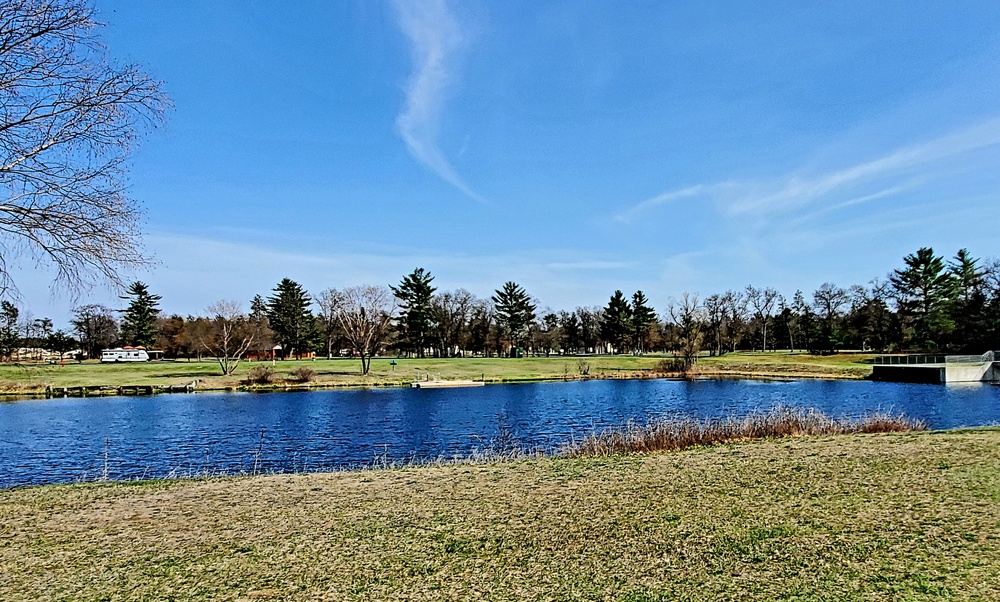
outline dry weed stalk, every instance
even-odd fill
[[[742,418],[733,418],[701,420],[690,418],[653,420],[645,424],[632,423],[593,434],[564,451],[565,456],[597,456],[685,449],[747,440],[815,435],[920,431],[928,429],[925,423],[900,415],[895,416],[884,413],[870,414],[857,419],[834,419],[819,411],[812,409],[776,408],[769,411],[754,413]]]

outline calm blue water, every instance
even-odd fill
[[[1000,387],[987,385],[952,386],[844,381],[769,382],[740,380],[678,381],[597,381],[488,386],[479,388],[424,390],[402,389],[356,390],[254,394],[242,393],[38,400],[0,403],[0,487],[95,479],[103,476],[106,449],[108,478],[116,479],[262,471],[310,471],[463,455],[516,443],[529,448],[549,449],[606,427],[663,416],[708,418],[743,415],[775,406],[812,407],[836,417],[856,416],[875,411],[890,411],[925,420],[933,428],[1000,424]]]

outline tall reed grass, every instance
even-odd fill
[[[672,418],[652,420],[644,424],[631,423],[593,434],[566,447],[561,455],[572,456],[600,456],[673,450],[751,440],[812,435],[922,431],[928,429],[924,422],[901,415],[874,413],[855,419],[835,419],[817,410],[778,407],[765,412],[756,412],[745,417],[701,420],[690,418]]]

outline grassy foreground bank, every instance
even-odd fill
[[[464,358],[432,359],[378,358],[373,360],[371,373],[364,378],[360,373],[360,362],[355,359],[318,359],[314,361],[278,361],[273,364],[276,386],[298,385],[291,376],[292,370],[305,366],[316,372],[312,385],[341,386],[397,386],[410,383],[417,375],[445,379],[484,379],[488,382],[507,382],[591,378],[630,378],[654,376],[653,370],[665,357],[652,355],[638,357],[619,356],[496,358]],[[39,392],[47,387],[181,385],[198,380],[198,389],[222,389],[239,387],[250,369],[262,364],[243,362],[233,376],[223,377],[216,361],[178,361],[136,364],[101,364],[93,360],[82,363],[50,364],[0,365],[0,392]],[[850,354],[823,356],[778,351],[765,353],[738,353],[715,357],[703,357],[696,366],[695,374],[770,377],[861,378],[871,374],[870,355]]]
[[[646,455],[542,459],[493,464],[438,466],[379,471],[123,484],[89,484],[0,491],[0,600],[96,599],[347,600],[607,600],[626,602],[670,600],[992,600],[1000,598],[1000,429],[970,431],[804,437]]]

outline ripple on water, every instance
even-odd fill
[[[855,417],[878,411],[904,414],[927,422],[933,429],[1000,423],[1000,386],[948,386],[858,381],[649,380],[595,381],[501,385],[463,389],[415,389],[338,390],[288,393],[179,394],[149,397],[75,398],[0,404],[0,487],[97,479],[107,473],[111,479],[129,479],[202,474],[236,474],[257,471],[311,471],[468,455],[489,447],[506,449],[513,445],[550,451],[571,439],[627,422],[663,417],[712,418],[743,415],[777,406],[812,407],[836,417]]]

